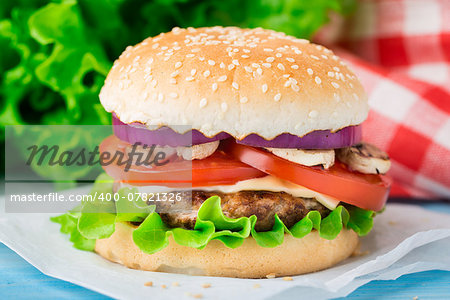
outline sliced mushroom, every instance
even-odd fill
[[[202,159],[207,157],[211,155],[215,152],[219,145],[220,141],[213,141],[215,142],[211,142],[202,144],[194,145],[190,147],[180,147],[176,148],[177,150],[177,155],[183,157],[183,159],[187,160]]]
[[[271,152],[275,155],[295,163],[307,166],[323,165],[323,167],[327,169],[333,165],[335,160],[335,153],[333,149],[327,150],[313,150],[297,149],[275,148],[265,148]]]
[[[338,160],[348,165],[351,169],[367,174],[385,174],[389,170],[391,163],[389,157],[386,152],[381,150],[374,145],[363,142],[354,146],[338,149],[336,151],[336,155]]]

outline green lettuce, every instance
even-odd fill
[[[25,0],[1,0],[0,5],[0,47],[2,51],[0,58],[0,143],[4,143],[4,125],[42,124],[46,125],[63,124],[110,124],[110,116],[99,103],[98,95],[112,63],[128,45],[133,45],[150,36],[169,31],[175,26],[184,27],[197,27],[218,25],[248,27],[263,27],[280,31],[302,38],[309,38],[322,26],[328,22],[331,10],[345,16],[351,13],[356,5],[356,0],[211,0]],[[57,180],[66,176],[62,175],[52,176],[54,169],[50,170],[41,166],[39,171],[34,168],[42,177]],[[86,169],[77,180],[90,172]],[[0,157],[5,148],[0,144]],[[0,159],[0,170],[5,163]]]
[[[271,230],[262,232],[256,231],[255,227],[257,216],[243,217],[235,219],[226,217],[222,212],[220,197],[214,196],[207,199],[198,210],[196,223],[193,230],[178,228],[170,228],[163,222],[159,214],[154,211],[156,207],[147,205],[142,199],[138,198],[133,201],[128,201],[128,193],[137,193],[137,189],[123,188],[117,192],[116,201],[91,201],[83,203],[81,207],[66,214],[53,218],[52,221],[61,224],[61,232],[70,235],[70,239],[76,248],[84,250],[94,250],[95,240],[109,237],[115,231],[115,222],[137,222],[141,224],[133,231],[133,241],[143,252],[151,254],[160,251],[168,245],[170,235],[179,245],[200,249],[204,248],[212,240],[220,240],[226,247],[233,248],[239,247],[250,235],[262,247],[276,247],[282,244],[286,233],[300,239],[308,234],[315,229],[323,239],[334,240],[344,227],[351,229],[361,236],[365,235],[372,229],[374,212],[365,210],[352,206],[339,206],[323,218],[318,211],[311,211],[305,217],[288,229],[277,215],[274,216],[274,224]],[[112,198],[112,179],[105,175],[101,175],[94,186],[90,194],[104,195],[109,194]]]

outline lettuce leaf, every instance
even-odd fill
[[[108,201],[108,197],[112,197],[112,190],[114,181],[111,177],[104,173],[103,172],[97,179],[90,193],[91,198],[82,202],[81,213],[77,225],[78,230],[81,235],[89,239],[100,239],[108,237],[114,233],[116,217],[115,203],[112,198]]]
[[[93,251],[95,246],[95,239],[89,239],[84,237],[78,230],[77,225],[78,219],[68,213],[52,218],[51,217],[51,221],[61,224],[61,228],[60,231],[65,234],[69,234],[69,239],[73,244],[74,247],[81,250],[89,251]]]
[[[96,239],[107,238],[115,231],[115,222],[140,222],[139,226],[133,231],[133,241],[143,252],[151,254],[160,251],[168,245],[170,235],[179,245],[200,249],[204,248],[212,240],[220,240],[226,247],[233,248],[241,246],[245,239],[251,236],[262,247],[277,247],[283,243],[285,234],[289,234],[296,238],[301,238],[309,234],[312,230],[316,230],[322,238],[332,240],[345,228],[351,229],[361,236],[365,235],[372,229],[374,212],[365,210],[349,205],[344,206],[340,205],[323,218],[318,211],[311,211],[301,220],[288,229],[277,215],[273,216],[275,220],[272,230],[261,232],[256,231],[255,226],[257,219],[255,215],[235,219],[229,218],[224,215],[221,208],[220,197],[216,196],[210,197],[202,204],[197,213],[197,219],[193,230],[178,228],[170,228],[163,222],[159,214],[154,211],[156,206],[149,206],[140,197],[133,201],[129,201],[128,193],[137,193],[136,189],[122,188],[115,195],[111,192],[113,181],[108,175],[102,174],[97,180],[90,194],[103,195],[104,199],[113,199],[113,201],[101,201],[99,197],[97,200],[84,202],[81,206],[65,214],[51,219],[53,221],[61,224],[61,232],[70,235],[70,239],[76,248],[84,250],[93,250]]]
[[[140,222],[144,221],[147,216],[155,211],[155,205],[148,205],[145,200],[140,197],[137,188],[122,188],[117,192],[118,196],[115,203],[116,211],[116,221]],[[127,196],[129,195],[134,195],[131,197]]]

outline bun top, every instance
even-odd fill
[[[240,140],[253,132],[268,140],[285,133],[301,136],[316,130],[330,130],[335,131],[347,126],[360,124],[367,117],[368,109],[367,97],[359,81],[344,63],[327,48],[274,31],[262,29],[242,29],[234,27],[212,27],[210,28],[186,29],[174,28],[171,32],[148,38],[134,47],[128,47],[114,64],[100,93],[101,103],[108,112],[114,112],[123,123],[140,122],[152,129],[163,126],[180,125],[189,125],[210,137],[225,131]]]

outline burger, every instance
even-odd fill
[[[100,99],[104,108],[112,114],[114,134],[102,141],[100,153],[121,149],[130,156],[134,150],[146,153],[155,161],[156,151],[165,159],[165,164],[143,165],[134,159],[128,168],[119,162],[103,166],[107,175],[101,175],[92,189],[102,195],[109,194],[114,201],[100,201],[87,203],[53,220],[62,224],[62,231],[69,234],[76,248],[94,251],[108,260],[136,269],[199,275],[250,278],[295,275],[326,269],[348,258],[358,246],[358,237],[368,234],[372,227],[374,215],[384,207],[390,189],[390,179],[384,175],[391,165],[387,154],[374,146],[361,141],[361,124],[367,117],[369,108],[366,93],[354,73],[330,49],[282,33],[263,29],[242,29],[234,27],[177,28],[127,48],[114,64],[100,93]],[[93,207],[98,209],[95,213],[85,210]]]

